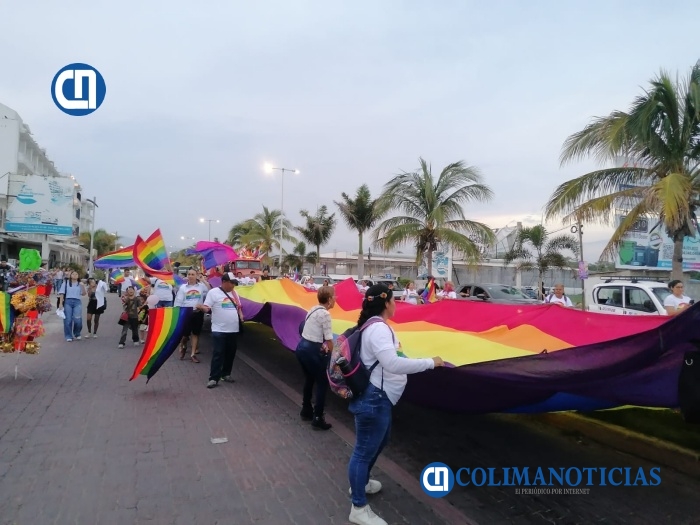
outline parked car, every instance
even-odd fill
[[[328,281],[329,285],[334,285],[337,281],[331,277],[323,275],[309,276],[308,275],[301,278],[300,283],[304,286],[308,286],[308,283],[313,282],[313,286],[316,288],[323,286],[325,281]]]
[[[378,279],[374,281],[374,284],[380,283],[384,284],[388,286],[393,283],[393,290],[395,294],[397,293],[402,294],[404,290],[404,287],[399,284],[398,281],[390,279]]]
[[[668,315],[663,305],[665,298],[672,293],[665,282],[652,280],[645,278],[614,276],[616,277],[603,277],[601,284],[589,283],[593,284],[587,292],[586,302],[587,310],[598,313],[624,315]]]
[[[504,304],[518,304],[531,305],[542,304],[542,301],[531,298],[515,287],[508,285],[488,283],[482,284],[469,284],[460,286],[457,290],[457,294],[459,299],[476,301],[480,300],[486,302]]]

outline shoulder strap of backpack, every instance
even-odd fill
[[[545,300],[546,303],[551,303],[551,300],[553,296],[553,294],[549,294]]]
[[[312,314],[320,309],[325,308],[322,306],[318,306],[316,307],[315,307],[309,311],[305,319],[305,323],[309,318]]]

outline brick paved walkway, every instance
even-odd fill
[[[314,432],[298,418],[298,407],[239,359],[234,365],[235,384],[224,384],[212,390],[205,389],[210,354],[207,337],[203,342],[202,364],[195,364],[172,357],[147,386],[143,377],[127,382],[142,348],[117,349],[118,335],[116,295],[110,295],[108,313],[104,316],[99,338],[65,344],[59,319],[52,313],[45,318],[47,331],[39,356],[21,356],[21,369],[33,375],[35,380],[0,378],[0,524],[38,525],[47,524],[304,524],[346,524],[350,506],[345,472],[351,448],[333,432]],[[417,500],[380,470],[374,474],[385,484],[383,492],[370,498],[374,508],[390,523],[433,524],[443,523],[428,506]],[[0,369],[13,368],[14,356],[1,355]],[[227,437],[228,443],[212,444],[210,438]]]

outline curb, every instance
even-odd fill
[[[535,416],[535,420],[563,430],[576,431],[592,440],[608,447],[676,470],[692,477],[700,479],[700,453],[663,440],[645,435],[622,427],[572,413],[548,413]]]
[[[468,525],[479,525],[476,521],[466,516],[458,509],[445,500],[429,497],[420,487],[416,478],[398,464],[384,456],[379,456],[376,465],[378,467],[413,497],[424,504],[443,520],[448,523],[462,523]],[[286,397],[296,404],[299,400],[299,393],[257,364],[243,352],[239,350],[237,357],[258,374]],[[352,448],[355,440],[354,431],[326,413],[325,419],[332,424],[332,431]]]

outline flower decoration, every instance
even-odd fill
[[[36,308],[36,296],[25,291],[21,291],[16,293],[12,295],[11,301],[11,305],[20,313],[25,313],[31,310]]]

